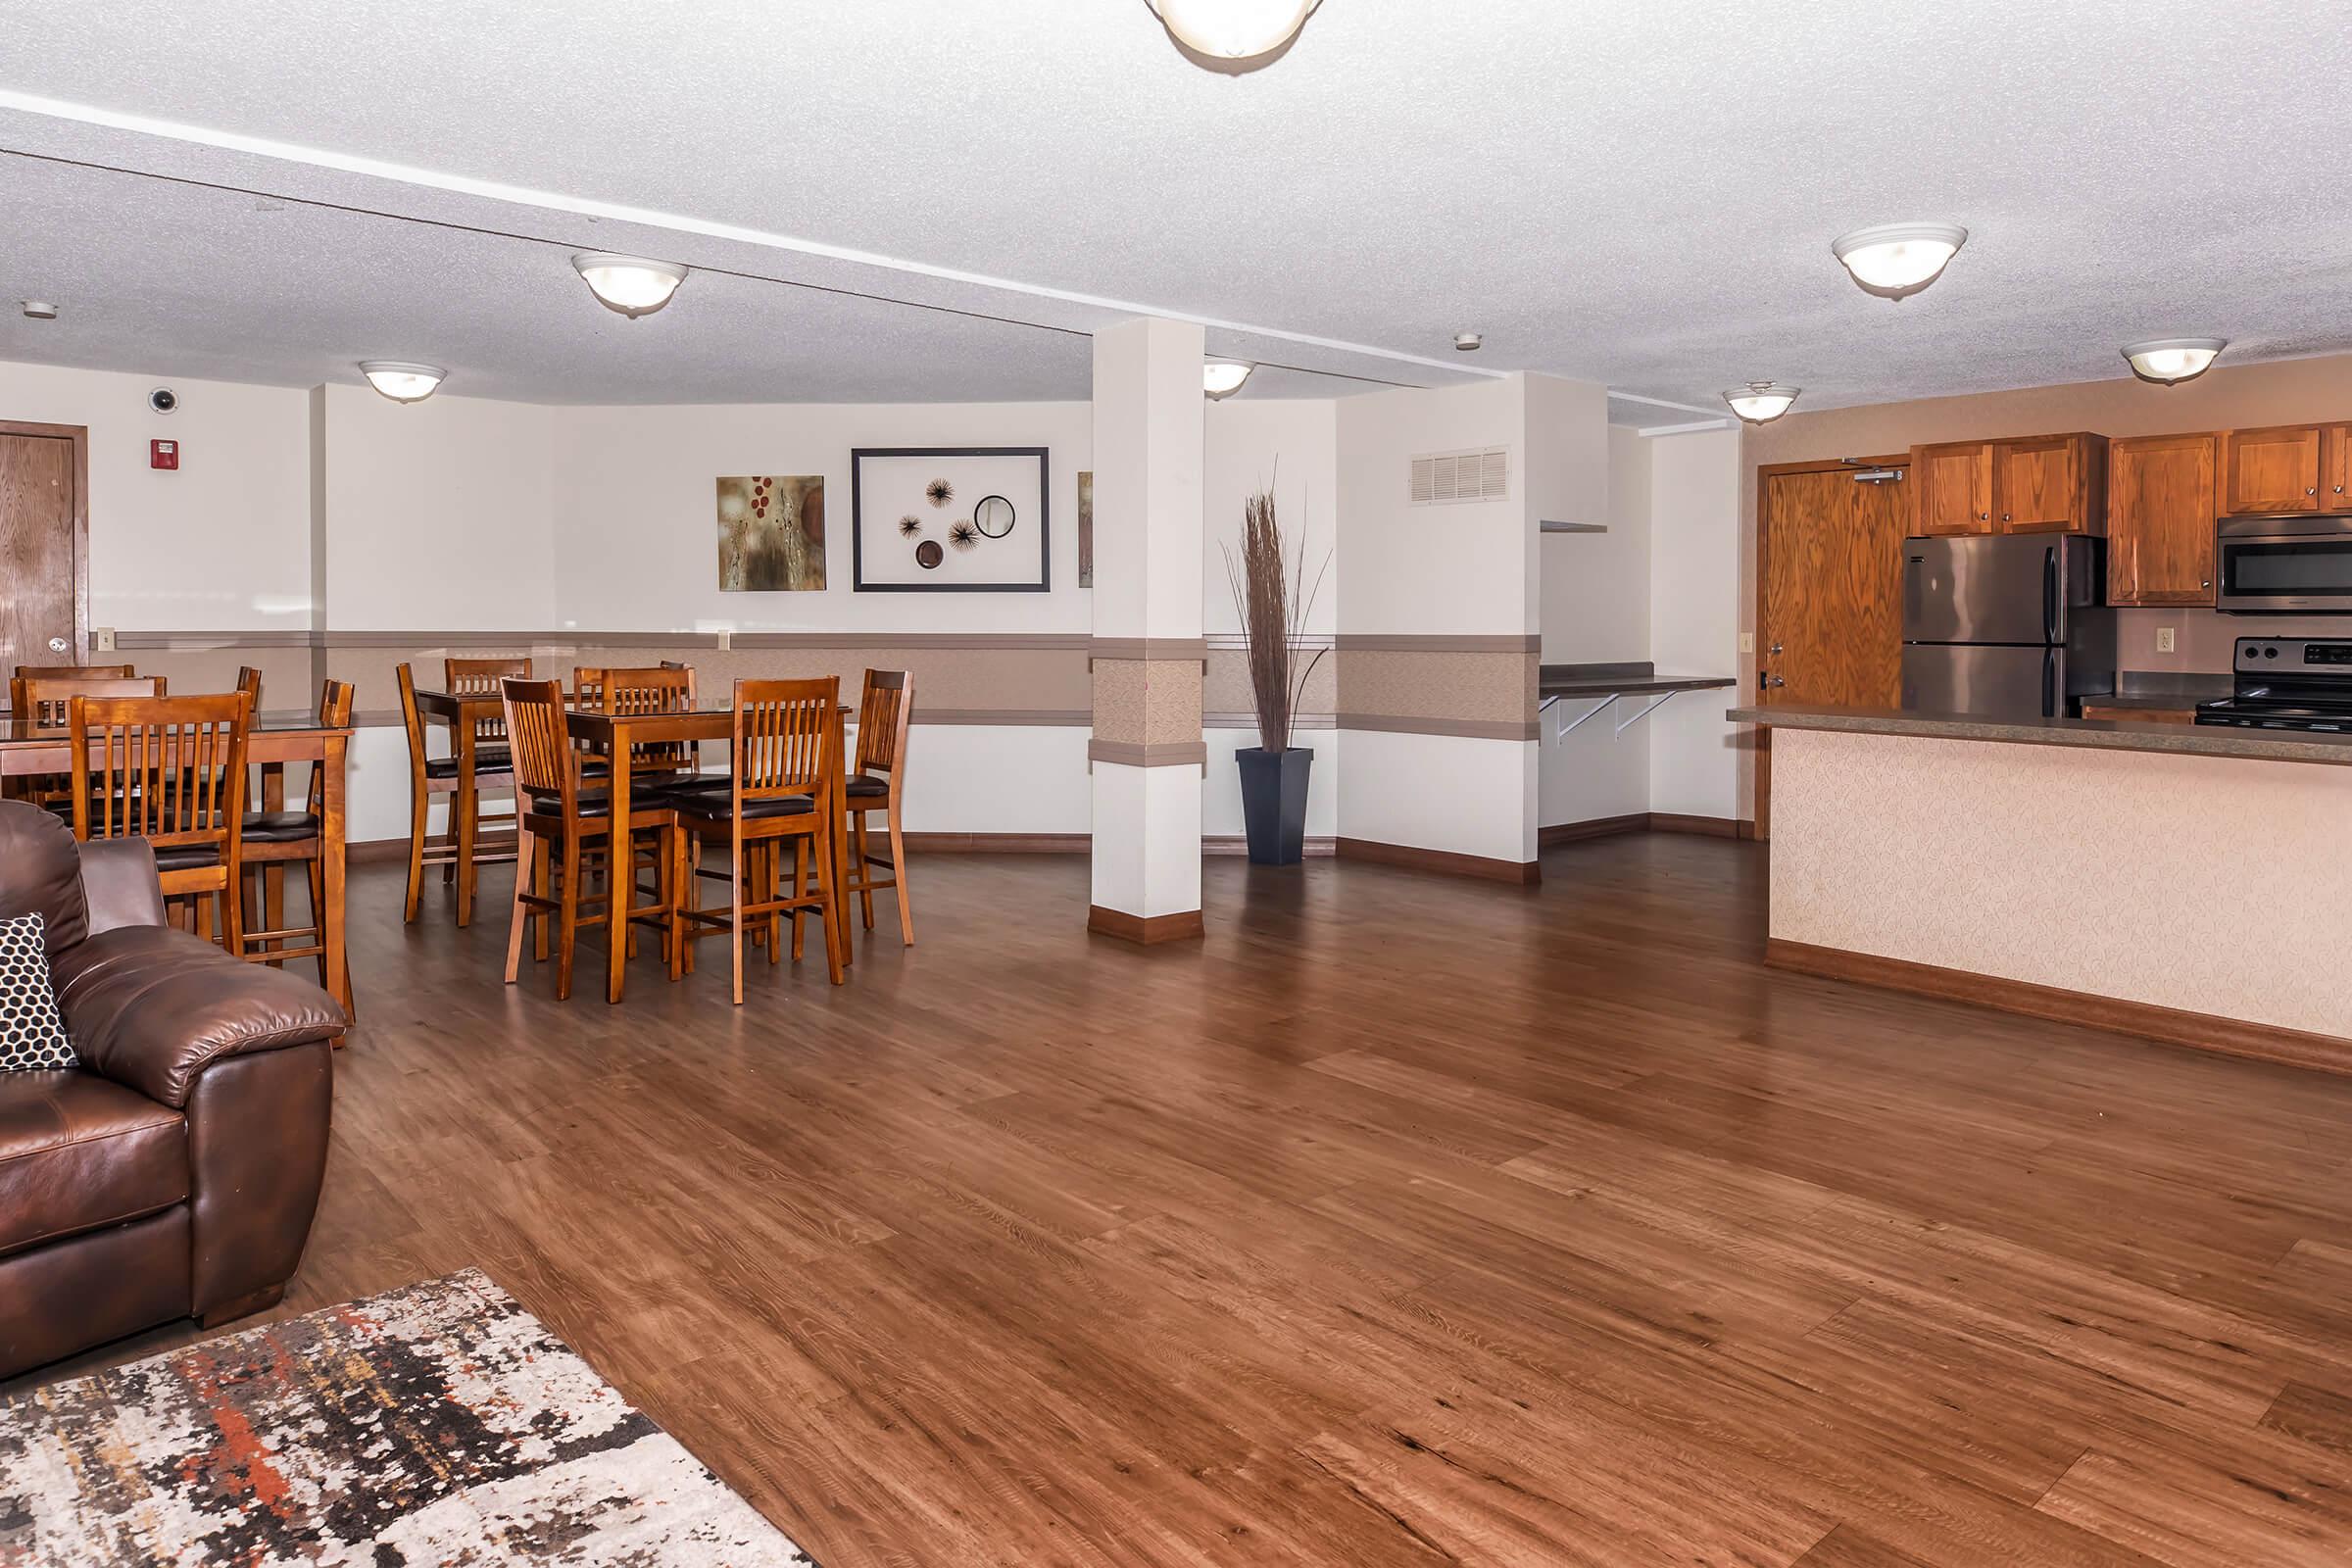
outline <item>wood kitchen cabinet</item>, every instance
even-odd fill
[[[2322,477],[2319,496],[2322,512],[2352,512],[2352,424],[2338,424],[2322,427]]]
[[[2107,443],[2102,436],[2079,433],[1986,441],[1925,445],[1912,448],[1910,471],[1914,497],[1914,534],[1935,535],[2058,532],[2098,534],[2106,530]]]
[[[2214,602],[2216,481],[2220,438],[2210,432],[2119,439],[2110,444],[2107,470],[2109,603],[2118,606],[2211,606]]]
[[[2222,431],[2222,513],[2230,515],[2306,513],[2335,510],[2322,504],[2323,459],[2332,450],[2340,452],[2341,435],[2332,449],[2328,437],[2329,427],[2314,424]],[[2341,507],[2344,497],[2329,496]]]
[[[1913,447],[1909,481],[1913,490],[1915,535],[1978,534],[1994,532],[1991,522],[1993,460],[1991,442],[1967,442]]]

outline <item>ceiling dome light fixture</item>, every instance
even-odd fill
[[[444,379],[447,372],[440,368],[422,364],[372,360],[359,363],[359,368],[374,390],[389,399],[402,404],[413,404],[429,397]]]
[[[681,265],[609,253],[584,253],[573,256],[572,265],[601,303],[620,314],[635,318],[659,311],[668,303],[689,270]]]
[[[1727,403],[1741,420],[1754,424],[1770,422],[1786,413],[1800,394],[1800,388],[1770,381],[1754,381],[1742,388],[1726,391],[1723,395]]]
[[[1883,297],[1900,299],[1929,286],[1967,240],[1969,231],[1961,225],[1941,222],[1903,222],[1872,226],[1848,232],[1832,242],[1832,251],[1861,288]]]
[[[2125,346],[2120,351],[2127,360],[2135,375],[2145,380],[2168,385],[2194,378],[2209,368],[2229,340],[2217,337],[2184,337],[2146,341]]]
[[[1221,401],[1239,391],[1252,372],[1254,366],[1237,362],[1211,361],[1203,365],[1202,381],[1204,395],[1212,401]]]
[[[1175,42],[1194,63],[1224,74],[1237,74],[1263,68],[1286,52],[1322,0],[1146,0]]]

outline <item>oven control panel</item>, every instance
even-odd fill
[[[2237,638],[2234,664],[2240,670],[2320,667],[2352,674],[2352,640],[2335,639],[2255,638]]]

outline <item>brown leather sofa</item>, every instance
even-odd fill
[[[331,1101],[330,1040],[347,1022],[330,997],[296,975],[241,961],[194,937],[166,927],[152,853],[138,838],[79,845],[54,814],[22,802],[0,802],[0,917],[41,912],[51,973],[79,1069],[0,1072],[0,1378],[142,1329],[193,1314],[208,1326],[273,1305],[298,1264],[315,1212],[325,1161]]]

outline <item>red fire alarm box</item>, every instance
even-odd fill
[[[151,469],[175,470],[178,466],[178,443],[172,439],[153,439],[150,444],[151,450]]]

